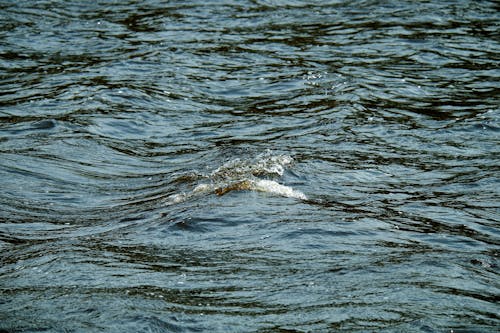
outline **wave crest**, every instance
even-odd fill
[[[244,159],[236,158],[225,163],[208,174],[200,175],[200,178],[209,181],[195,184],[190,192],[184,193],[177,193],[168,197],[167,204],[176,204],[187,200],[192,197],[211,193],[221,196],[233,191],[252,191],[261,192],[303,200],[307,200],[307,196],[303,193],[288,186],[278,183],[275,179],[283,176],[286,167],[290,166],[293,162],[293,157],[286,155],[273,155],[268,152],[251,159]]]

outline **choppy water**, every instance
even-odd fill
[[[0,3],[0,332],[493,332],[500,328],[499,284],[500,45],[498,1],[4,1]]]

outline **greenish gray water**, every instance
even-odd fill
[[[137,1],[0,1],[0,332],[492,332],[499,329],[499,203],[500,7],[496,1]]]

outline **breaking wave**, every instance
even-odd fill
[[[287,155],[273,155],[269,152],[259,155],[251,159],[245,159],[237,158],[229,161],[207,174],[190,174],[190,176],[184,175],[178,178],[185,182],[189,182],[193,180],[198,180],[198,182],[190,185],[191,190],[186,192],[183,191],[169,196],[167,199],[167,204],[174,204],[183,202],[195,196],[213,194],[221,196],[233,191],[252,191],[265,193],[302,200],[307,200],[307,196],[303,192],[296,190],[289,186],[281,184],[277,180],[283,176],[285,169],[293,163],[293,158]]]

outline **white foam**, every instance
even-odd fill
[[[166,201],[166,205],[170,205],[177,204],[183,202],[187,199],[187,195],[183,193],[178,193],[180,194],[174,194],[169,196]]]
[[[212,190],[212,186],[211,186],[208,184],[201,183],[203,184],[199,184],[193,189],[193,193],[203,193],[208,192]]]
[[[278,182],[270,180],[258,180],[253,182],[253,186],[254,190],[278,195],[303,200],[308,200],[305,194],[299,191],[295,190],[291,187],[280,184]]]
[[[281,196],[303,200],[307,200],[306,194],[296,190],[291,187],[283,185],[273,180],[263,179],[259,177],[279,176],[283,176],[285,168],[289,165],[293,163],[293,158],[287,155],[272,155],[269,151],[260,155],[253,159],[242,160],[238,158],[228,161],[202,178],[208,178],[210,183],[201,183],[196,185],[190,192],[171,195],[167,199],[167,204],[174,204],[183,202],[194,196],[198,196],[213,193],[221,195],[234,190],[247,190],[263,192]]]

